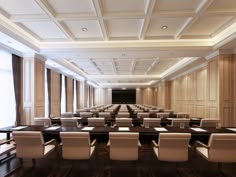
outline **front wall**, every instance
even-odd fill
[[[43,61],[35,59],[35,76],[34,80],[35,84],[34,90],[35,94],[33,95],[35,95],[34,100],[35,98],[34,105],[35,113],[35,117],[44,117],[45,115],[45,63]]]

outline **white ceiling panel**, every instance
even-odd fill
[[[196,9],[203,0],[158,0],[158,4],[157,2],[154,9],[155,14],[156,12],[165,11],[195,11]]]
[[[121,37],[138,37],[140,32],[142,23],[142,19],[115,19],[113,20],[107,20],[106,23],[108,31],[110,37],[120,38]]]
[[[50,5],[54,10],[57,14],[77,14],[86,15],[84,14],[91,15],[95,15],[94,8],[92,2],[92,0],[47,0]]]
[[[232,17],[228,16],[218,17],[220,16],[214,17],[208,17],[202,16],[189,28],[185,34],[186,35],[213,35],[222,25],[223,24],[227,23]]]
[[[24,22],[22,23],[27,29],[31,31],[38,36],[43,40],[52,39],[66,39],[66,36],[64,34],[58,27],[55,23],[48,21],[41,21],[37,22]],[[48,30],[49,29],[51,30]]]
[[[66,21],[64,22],[68,28],[73,34],[76,38],[103,38],[101,28],[100,30],[100,26],[98,22],[99,21],[94,20],[90,20],[88,21]]]
[[[236,9],[236,1],[234,0],[215,0],[209,7],[207,10],[208,11],[221,11],[219,12],[228,11],[234,11],[235,13]]]
[[[188,18],[182,17],[174,18],[161,17],[157,17],[159,18],[152,18],[150,21],[149,26],[147,31],[146,36],[175,36],[184,24]],[[163,31],[162,26],[167,26],[168,28],[164,30]]]
[[[122,13],[125,14],[144,14],[147,4],[148,0],[117,0],[102,0],[102,9],[104,14],[107,15],[117,14],[121,15]]]
[[[16,15],[16,14],[20,15],[25,14],[44,14],[44,12],[37,4],[34,0],[4,0],[0,0],[0,8],[4,10],[6,12],[11,15]]]

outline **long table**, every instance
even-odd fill
[[[205,143],[207,143],[209,137],[211,133],[236,133],[236,131],[230,130],[227,128],[218,128],[220,129],[213,128],[207,127],[209,128],[202,128],[206,131],[196,131],[192,129],[192,127],[187,128],[165,127],[166,131],[159,131],[155,130],[155,127],[152,127],[146,128],[142,126],[127,127],[130,129],[127,131],[120,131],[118,126],[113,128],[109,126],[105,126],[103,127],[95,127],[91,130],[85,130],[90,132],[91,138],[92,139],[97,139],[100,141],[108,141],[109,137],[108,136],[109,132],[139,132],[139,138],[141,142],[145,143],[149,143],[151,139],[158,140],[158,137],[159,133],[191,133],[191,143],[192,143],[197,140],[199,140]],[[10,138],[10,134],[14,131],[40,131],[43,133],[45,140],[48,140],[54,138],[58,140],[59,143],[60,141],[59,133],[62,132],[84,132],[83,128],[87,127],[88,126],[74,127],[65,127],[59,126],[55,127],[58,129],[51,130],[50,131],[51,127],[47,127],[36,125],[32,125],[28,126],[25,126],[24,128],[16,130],[15,127],[11,126],[3,128],[0,129],[0,133],[6,133],[8,139]]]

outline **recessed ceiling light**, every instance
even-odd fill
[[[85,32],[89,30],[86,28],[81,28],[81,30]]]
[[[163,30],[165,30],[169,27],[167,26],[162,26],[161,29]]]

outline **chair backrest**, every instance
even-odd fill
[[[219,122],[219,119],[212,119],[205,118],[201,119],[200,123],[200,127],[217,127]]]
[[[105,126],[105,119],[103,118],[88,118],[88,126]]]
[[[236,162],[236,134],[230,133],[212,133],[210,136],[208,144],[209,148],[208,151],[208,155],[209,161],[218,162]]]
[[[118,112],[117,116],[115,117],[119,118],[126,117],[126,118],[130,118],[130,113],[128,112]]]
[[[100,112],[98,113],[99,117],[108,118],[112,117],[111,116],[111,112]]]
[[[161,125],[160,126],[161,120],[160,118],[145,118],[143,119],[143,123],[145,126],[147,122],[149,126],[152,127],[160,127]]]
[[[42,158],[44,155],[44,141],[43,137],[42,132],[38,131],[14,131],[12,134],[14,139],[16,143],[16,156],[19,158]]]
[[[138,145],[139,133],[123,132],[109,132],[110,148],[110,159],[113,160],[138,160]]]
[[[62,157],[65,159],[89,159],[90,157],[90,136],[89,132],[60,132],[60,136],[62,143]]]
[[[117,118],[115,119],[116,123],[116,127],[117,126],[123,127],[121,126],[126,127],[128,126],[128,127],[132,126],[132,118]]]
[[[169,113],[165,113],[161,112],[163,113],[156,113],[156,117],[159,118],[168,118],[169,117]]]
[[[64,112],[66,113],[61,113],[61,118],[72,118],[73,117],[73,113],[71,112]]]
[[[183,161],[187,161],[188,159],[188,147],[191,136],[191,134],[189,133],[160,133],[159,136],[159,140],[158,145],[159,143],[158,154],[158,159],[162,161],[176,161],[174,162]]]
[[[137,118],[148,118],[150,114],[146,112],[145,113],[143,112],[138,112],[137,114]]]
[[[50,118],[36,117],[35,116],[34,121],[35,125],[39,125],[50,126],[52,125],[51,120]]]
[[[61,121],[61,125],[65,127],[78,127],[78,122],[76,118],[62,118],[60,119]]]
[[[184,124],[184,127],[189,127],[189,125],[190,119],[180,118],[173,118],[171,124],[172,127],[181,127],[181,124]]]
[[[93,113],[89,112],[80,112],[80,117],[83,118],[88,118],[92,117]]]

